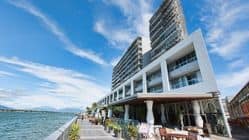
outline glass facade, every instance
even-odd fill
[[[154,72],[149,75],[148,74],[147,81],[147,86],[148,86],[147,90],[148,92],[157,93],[163,92],[162,84],[161,69],[158,70]]]
[[[159,93],[163,92],[162,84],[161,84],[151,87],[148,88],[148,92],[151,93]]]
[[[183,57],[168,65],[168,68],[169,72],[173,71],[185,65],[194,61],[197,61],[197,58],[195,53],[194,51],[190,53]]]
[[[173,78],[170,82],[172,90],[173,89],[175,89],[183,87],[190,85],[193,85],[197,83],[201,82],[201,76],[200,71],[195,71],[197,72],[190,73],[174,79]]]

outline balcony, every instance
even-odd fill
[[[118,101],[119,100],[123,98],[123,94],[121,92],[118,97]]]
[[[131,90],[129,90],[125,93],[125,97],[127,97],[131,95]]]
[[[136,87],[135,88],[135,93],[140,92],[144,91],[143,90],[143,88],[142,84],[140,84]]]
[[[190,73],[198,70],[199,68],[198,62],[196,61],[197,60],[193,61],[182,66],[170,72],[169,71],[169,76],[171,79],[177,77],[179,77],[188,73]]]
[[[161,82],[162,84],[162,79],[161,75],[158,75],[158,76],[151,78],[153,79],[148,80],[148,85],[149,87],[160,84]]]
[[[148,92],[151,93],[162,93],[163,91],[162,85],[157,85],[159,86],[156,86],[148,88]]]

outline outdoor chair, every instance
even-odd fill
[[[197,140],[197,134],[195,133],[190,132],[189,131],[187,140]]]
[[[177,134],[168,134],[168,139],[166,140],[187,140],[188,138],[188,136],[187,135]]]
[[[159,128],[159,132],[161,137],[161,140],[190,140],[187,138],[189,138],[188,135],[177,133],[173,130],[165,128]],[[191,140],[196,140],[194,139],[189,139]]]
[[[149,125],[145,123],[141,123],[139,126],[138,132],[141,138],[149,138],[149,130],[150,126]]]
[[[162,140],[166,140],[167,138],[167,133],[165,128],[159,128],[159,132],[161,139]]]

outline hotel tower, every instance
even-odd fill
[[[172,127],[179,126],[179,112],[183,116],[180,121],[182,126],[196,126],[199,128],[209,126],[211,134],[223,135],[231,137],[230,129],[221,104],[219,91],[216,84],[216,81],[205,43],[200,28],[189,35],[187,32],[184,15],[180,0],[164,0],[159,8],[151,18],[149,22],[150,24],[149,28],[150,32],[151,48],[148,52],[143,53],[142,37],[137,37],[126,50],[118,64],[113,68],[111,93],[107,95],[98,101],[99,110],[106,110],[107,116],[110,118],[114,116],[128,122],[145,122],[151,125],[160,125],[168,127]],[[119,107],[118,111],[112,110],[116,107]]]

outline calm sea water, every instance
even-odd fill
[[[70,120],[74,117],[74,114],[64,113],[43,112],[0,112],[0,140],[42,140],[56,130],[61,126]]]

